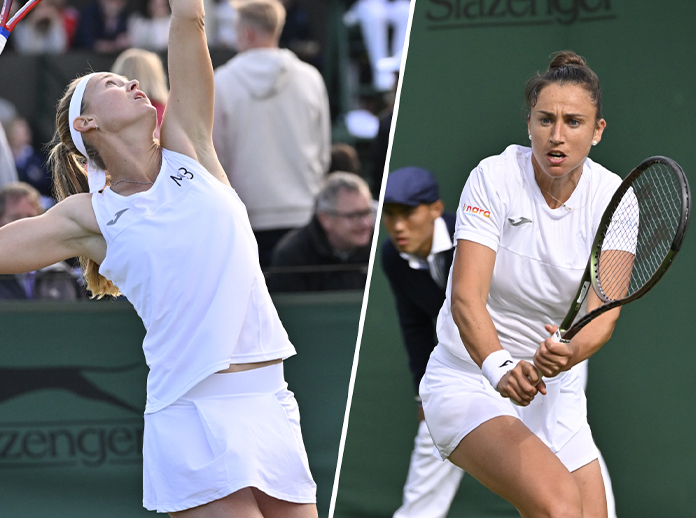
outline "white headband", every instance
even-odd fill
[[[69,127],[72,139],[75,145],[80,152],[87,160],[87,173],[90,192],[96,192],[100,190],[105,186],[106,180],[106,173],[92,162],[88,156],[81,132],[77,131],[74,127],[75,120],[81,115],[81,107],[84,94],[87,85],[90,79],[98,73],[91,73],[81,78],[75,89],[70,102],[69,111]]]

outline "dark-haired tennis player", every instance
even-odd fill
[[[446,297],[437,323],[438,341],[420,386],[427,424],[440,455],[459,466],[514,505],[523,517],[606,518],[607,506],[597,451],[586,417],[586,402],[582,384],[574,367],[597,351],[611,336],[619,311],[611,310],[588,325],[567,344],[556,343],[548,336],[557,329],[551,323],[561,322],[582,278],[597,227],[607,204],[621,182],[619,177],[588,158],[591,148],[600,141],[607,122],[602,118],[601,91],[598,78],[581,57],[569,51],[556,54],[547,71],[528,80],[526,91],[530,148],[512,145],[500,155],[484,159],[471,174],[460,198],[455,235],[457,246]],[[601,303],[590,289],[588,311]]]
[[[169,45],[170,96],[161,127],[161,143],[154,139],[157,112],[136,82],[110,73],[91,74],[72,82],[58,107],[56,135],[51,156],[58,193],[63,200],[44,215],[8,225],[0,229],[0,273],[28,272],[72,256],[82,256],[90,290],[97,296],[123,292],[138,311],[147,331],[143,346],[149,368],[144,439],[144,507],[182,517],[316,517],[315,486],[310,473],[300,431],[298,407],[283,378],[282,360],[295,353],[273,306],[259,266],[255,240],[243,205],[231,187],[212,147],[213,71],[205,38],[203,0],[171,0],[172,18]]]

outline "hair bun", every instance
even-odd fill
[[[587,65],[584,59],[572,51],[561,51],[554,54],[551,62],[549,66],[549,70],[557,69],[566,66],[575,66],[586,67]]]

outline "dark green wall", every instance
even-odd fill
[[[35,303],[0,304],[0,516],[18,518],[41,516],[83,518],[153,516],[142,508],[142,469],[141,440],[147,369],[141,347],[144,328],[128,302],[98,303],[57,304]],[[285,376],[300,405],[303,434],[313,475],[317,483],[319,517],[326,518],[334,477],[363,293],[348,292],[339,294],[289,295],[275,297],[278,312],[299,354],[285,361]]]
[[[696,52],[696,3],[684,1],[618,0],[417,0],[400,100],[390,170],[409,165],[425,166],[436,174],[446,206],[454,211],[468,173],[484,157],[499,153],[510,143],[528,143],[522,108],[524,83],[537,71],[546,70],[551,52],[570,48],[584,56],[602,80],[607,131],[591,157],[623,177],[644,158],[661,153],[679,161],[696,189],[696,159],[693,142],[696,135],[696,100],[694,96]],[[619,516],[635,518],[662,516],[696,516],[692,499],[696,486],[696,411],[691,388],[696,358],[687,326],[696,314],[690,297],[696,290],[696,277],[693,273],[696,240],[689,234],[679,257],[660,285],[645,298],[625,308],[612,340],[591,360],[588,392],[590,424],[611,471]],[[372,280],[335,514],[336,518],[389,517],[399,505],[416,425],[408,370],[388,286],[377,261]],[[516,511],[466,476],[449,516],[517,516]],[[480,16],[495,5],[501,16]]]

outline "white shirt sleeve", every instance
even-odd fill
[[[620,201],[618,206],[613,215],[602,244],[602,251],[609,250],[617,250],[629,252],[635,255],[637,243],[639,226],[639,206],[637,198],[632,188],[629,188]]]
[[[493,184],[490,177],[484,173],[483,168],[479,165],[470,175],[463,190],[457,212],[457,216],[454,239],[459,240],[467,240],[481,244],[488,247],[497,252],[500,240],[503,217],[503,205]]]

